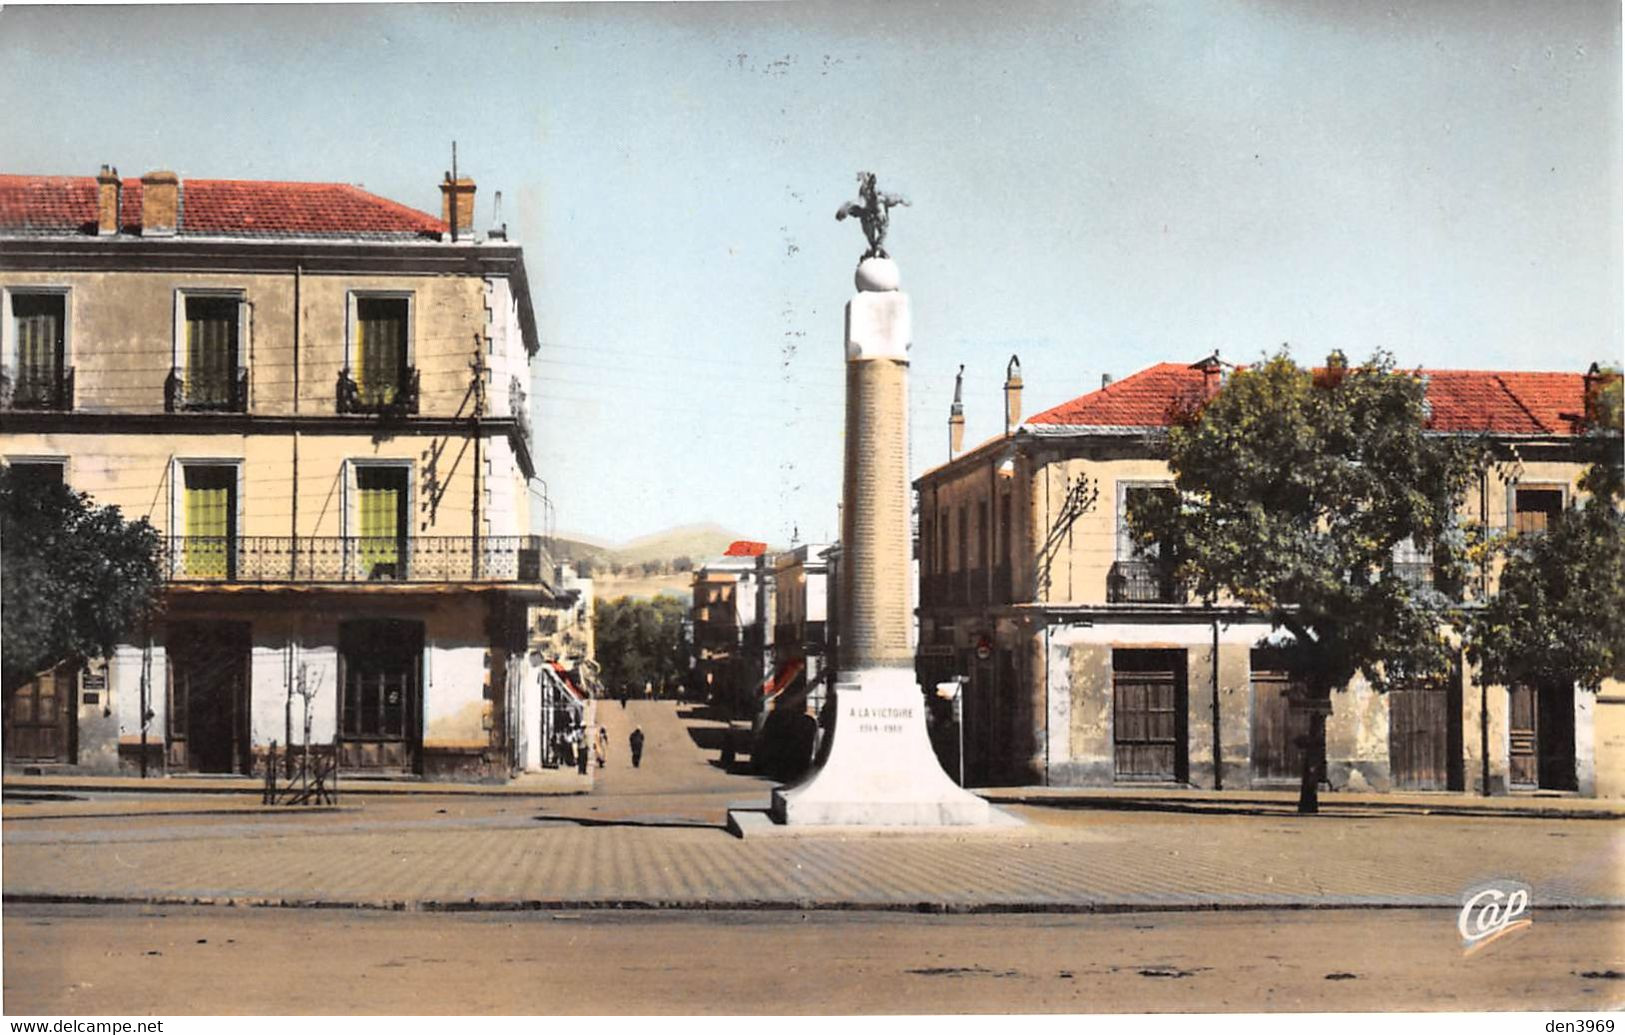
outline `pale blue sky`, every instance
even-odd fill
[[[487,227],[497,189],[511,236],[525,247],[544,346],[537,367],[539,459],[562,529],[617,541],[679,523],[708,520],[777,544],[833,534],[840,486],[842,317],[862,234],[832,217],[864,168],[913,204],[895,212],[889,243],[915,307],[912,421],[914,470],[943,461],[953,371],[964,362],[969,441],[998,432],[1003,369],[1012,351],[1022,357],[1029,414],[1159,360],[1248,359],[1287,341],[1302,359],[1387,347],[1406,365],[1574,370],[1622,355],[1620,9],[1616,3],[1190,3],[980,3],[4,8],[0,20],[0,166],[10,172],[91,174],[104,161],[131,175],[162,166],[192,177],[347,180],[435,214],[451,139],[480,189],[477,222]]]

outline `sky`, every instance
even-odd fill
[[[888,245],[912,301],[911,454],[915,474],[944,461],[954,372],[964,364],[967,444],[1001,432],[1004,368],[1019,354],[1029,415],[1155,363],[1220,355],[1243,363],[1286,344],[1301,362],[1388,349],[1402,365],[1578,371],[1622,356],[1621,28],[1617,2],[1016,2],[90,7],[4,6],[0,26],[0,170],[90,176],[104,162],[129,175],[164,167],[188,177],[352,182],[438,216],[440,181],[457,141],[459,171],[478,182],[476,227],[491,226],[496,190],[510,238],[524,247],[542,344],[533,378],[539,473],[552,504],[548,530],[614,543],[683,523],[710,522],[778,546],[835,537],[841,480],[843,312],[864,240],[856,224],[832,218],[864,169],[911,204],[893,211]]]

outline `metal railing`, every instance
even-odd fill
[[[248,393],[248,368],[238,367],[234,374],[226,371],[203,373],[189,372],[177,367],[172,369],[165,383],[165,408],[167,412],[188,411],[202,411],[242,413],[247,411]]]
[[[1160,562],[1147,558],[1115,561],[1108,572],[1107,583],[1107,603],[1182,603],[1183,596],[1168,567]]]
[[[1392,569],[1394,575],[1414,588],[1423,589],[1432,588],[1434,581],[1434,566],[1431,560],[1422,561],[1394,561]]]
[[[16,410],[43,410],[70,411],[74,408],[75,382],[75,369],[67,366],[60,374],[25,373],[15,376],[0,377],[0,408]]]
[[[336,392],[337,411],[341,414],[358,413],[391,416],[415,415],[419,409],[419,372],[414,366],[402,369],[398,383],[381,383],[362,386],[355,381],[349,368],[341,369],[337,377]]]
[[[552,566],[539,536],[454,537],[270,537],[185,536],[168,539],[165,571],[173,582],[285,583],[436,582],[540,582]]]

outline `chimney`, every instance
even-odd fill
[[[452,173],[447,172],[440,187],[442,194],[442,220],[450,226],[450,240],[455,241],[473,236],[474,206],[476,186],[473,180],[465,177],[454,179]]]
[[[1101,378],[1101,389],[1107,388],[1112,382],[1112,375],[1109,373],[1102,373]]]
[[[172,236],[177,232],[179,215],[179,179],[176,173],[169,171],[152,171],[141,177],[143,190],[142,203],[142,235],[154,237]]]
[[[97,232],[100,237],[117,234],[120,229],[121,207],[121,182],[116,168],[103,164],[97,178],[98,189],[97,222]]]
[[[1005,432],[1007,436],[1020,424],[1021,414],[1021,398],[1023,385],[1020,369],[1019,358],[1013,354],[1007,366],[1007,377],[1004,385],[1005,407]]]
[[[494,192],[493,201],[492,224],[487,236],[488,240],[499,240],[503,241],[507,239],[505,223],[501,223],[502,192],[499,190]]]
[[[1203,399],[1210,399],[1216,394],[1221,386],[1223,378],[1223,368],[1219,353],[1216,351],[1211,355],[1191,365],[1202,372],[1203,380]]]
[[[950,461],[963,449],[965,419],[963,415],[962,390],[964,367],[961,363],[955,382],[954,396],[951,408],[949,421],[950,447]]]

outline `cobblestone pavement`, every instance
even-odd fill
[[[337,905],[434,910],[582,907],[917,909],[948,911],[1072,911],[1142,909],[1459,905],[1463,890],[1480,881],[1511,878],[1531,884],[1535,908],[1625,905],[1625,823],[1613,821],[1373,813],[1314,817],[1081,810],[1009,804],[1027,825],[985,832],[823,834],[741,841],[722,830],[723,813],[732,801],[766,802],[768,783],[721,771],[702,747],[704,727],[660,702],[633,702],[624,720],[643,725],[651,741],[643,769],[631,771],[621,739],[593,795],[572,797],[433,795],[350,798],[340,811],[321,813],[71,815],[51,812],[51,801],[5,809],[3,891],[9,901],[55,900]]]

